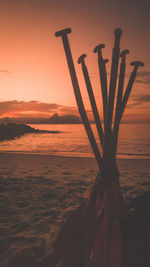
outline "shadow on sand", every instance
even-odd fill
[[[123,267],[150,267],[149,239],[150,241],[150,190],[143,195],[135,199],[130,202],[127,207],[128,211],[125,219],[122,224],[123,240],[124,262]],[[8,267],[47,267],[52,266],[52,254],[43,259],[44,258],[37,257],[37,252],[35,256],[24,255],[18,255]],[[40,250],[38,254],[40,256]]]
[[[125,258],[123,267],[134,267],[132,266],[141,267],[146,267],[150,266],[150,211],[150,190],[143,195],[135,199],[133,199],[127,207],[130,211],[126,217],[122,225],[123,237],[123,242],[124,260]]]

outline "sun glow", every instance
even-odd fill
[[[148,45],[149,44],[147,30],[147,26],[143,23],[143,31],[141,23],[139,29],[137,17],[140,14],[135,12],[134,17],[127,16],[128,20],[121,13],[120,3],[118,6],[118,13],[108,7],[107,3],[100,5],[95,5],[89,0],[85,6],[82,2],[71,3],[65,0],[58,7],[57,3],[39,1],[34,5],[26,1],[22,1],[19,5],[13,4],[8,4],[7,0],[1,5],[0,14],[0,19],[1,25],[5,25],[1,30],[1,46],[0,74],[1,92],[0,101],[4,102],[16,100],[22,102],[38,101],[42,103],[55,103],[76,109],[76,105],[74,95],[62,43],[62,41],[55,38],[54,33],[58,30],[66,27],[71,26],[72,32],[69,36],[70,43],[73,57],[82,94],[86,109],[90,111],[90,106],[88,98],[81,68],[77,63],[78,57],[83,53],[87,54],[86,62],[93,87],[94,92],[100,114],[102,112],[100,82],[97,61],[97,57],[93,52],[94,47],[100,43],[105,43],[106,47],[103,50],[103,57],[110,59],[107,65],[108,81],[109,84],[113,43],[113,30],[118,24],[124,30],[121,42],[121,49],[130,48],[130,53],[127,58],[126,80],[128,81],[131,72],[130,61],[140,59],[145,62],[146,67],[137,80],[132,93],[135,98],[130,98],[127,114],[140,114],[142,109],[142,118],[147,118],[147,112],[150,108],[148,98],[142,98],[143,95],[148,95],[150,68],[149,56],[150,51]],[[6,111],[2,116],[7,116],[11,114],[17,116],[32,114],[37,117],[37,113],[46,116],[46,110],[28,109],[24,110],[24,105],[15,114],[13,110]],[[142,104],[136,105],[137,97]],[[136,32],[136,26],[139,30],[138,35]],[[53,111],[63,113],[58,109]],[[109,20],[105,17],[106,12]]]

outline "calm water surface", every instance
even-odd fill
[[[40,129],[51,130],[57,130],[61,132],[57,134],[28,134],[14,140],[8,141],[4,141],[0,143],[0,151],[18,152],[25,153],[31,153],[50,154],[70,156],[87,157],[94,157],[86,135],[83,125],[50,125],[44,124],[46,125],[31,125],[32,127]],[[150,158],[150,124],[121,124],[120,129],[118,151],[117,158]],[[97,134],[95,125],[92,125],[93,130],[98,144],[99,144],[99,140]]]

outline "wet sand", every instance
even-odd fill
[[[33,155],[9,153],[0,153],[0,255],[0,266],[7,267],[36,267],[49,266],[47,256],[53,248],[53,244],[61,226],[75,208],[88,196],[95,179],[97,168],[95,160],[91,158],[78,158],[38,155]],[[130,160],[120,159],[118,162],[120,174],[121,187],[127,208],[126,216],[122,224],[124,236],[125,256],[126,259],[124,267],[128,266],[140,266],[145,267],[150,266],[149,262],[150,258],[147,252],[149,249],[147,241],[150,236],[150,229],[149,231],[150,219],[149,205],[150,203],[150,179],[150,160]],[[145,258],[145,262],[141,263]]]

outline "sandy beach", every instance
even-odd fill
[[[53,247],[55,239],[61,226],[71,213],[88,195],[94,182],[97,170],[96,162],[94,158],[83,158],[51,156],[31,154],[0,153],[0,255],[0,267],[15,267],[19,266],[26,267],[50,266],[48,263],[48,256]],[[150,262],[148,251],[149,250],[147,241],[150,236],[150,231],[148,226],[150,222],[149,206],[150,202],[150,160],[135,160],[119,159],[118,163],[120,174],[121,187],[126,205],[127,209],[126,216],[123,222],[124,244],[129,248],[128,243],[130,243],[130,249],[125,250],[126,262],[124,266],[139,266],[148,267]],[[138,248],[141,252],[141,257],[145,257],[145,262],[141,263],[138,257]],[[141,246],[136,245],[136,251],[132,249],[134,245],[139,243]],[[137,261],[135,264],[135,257]]]

